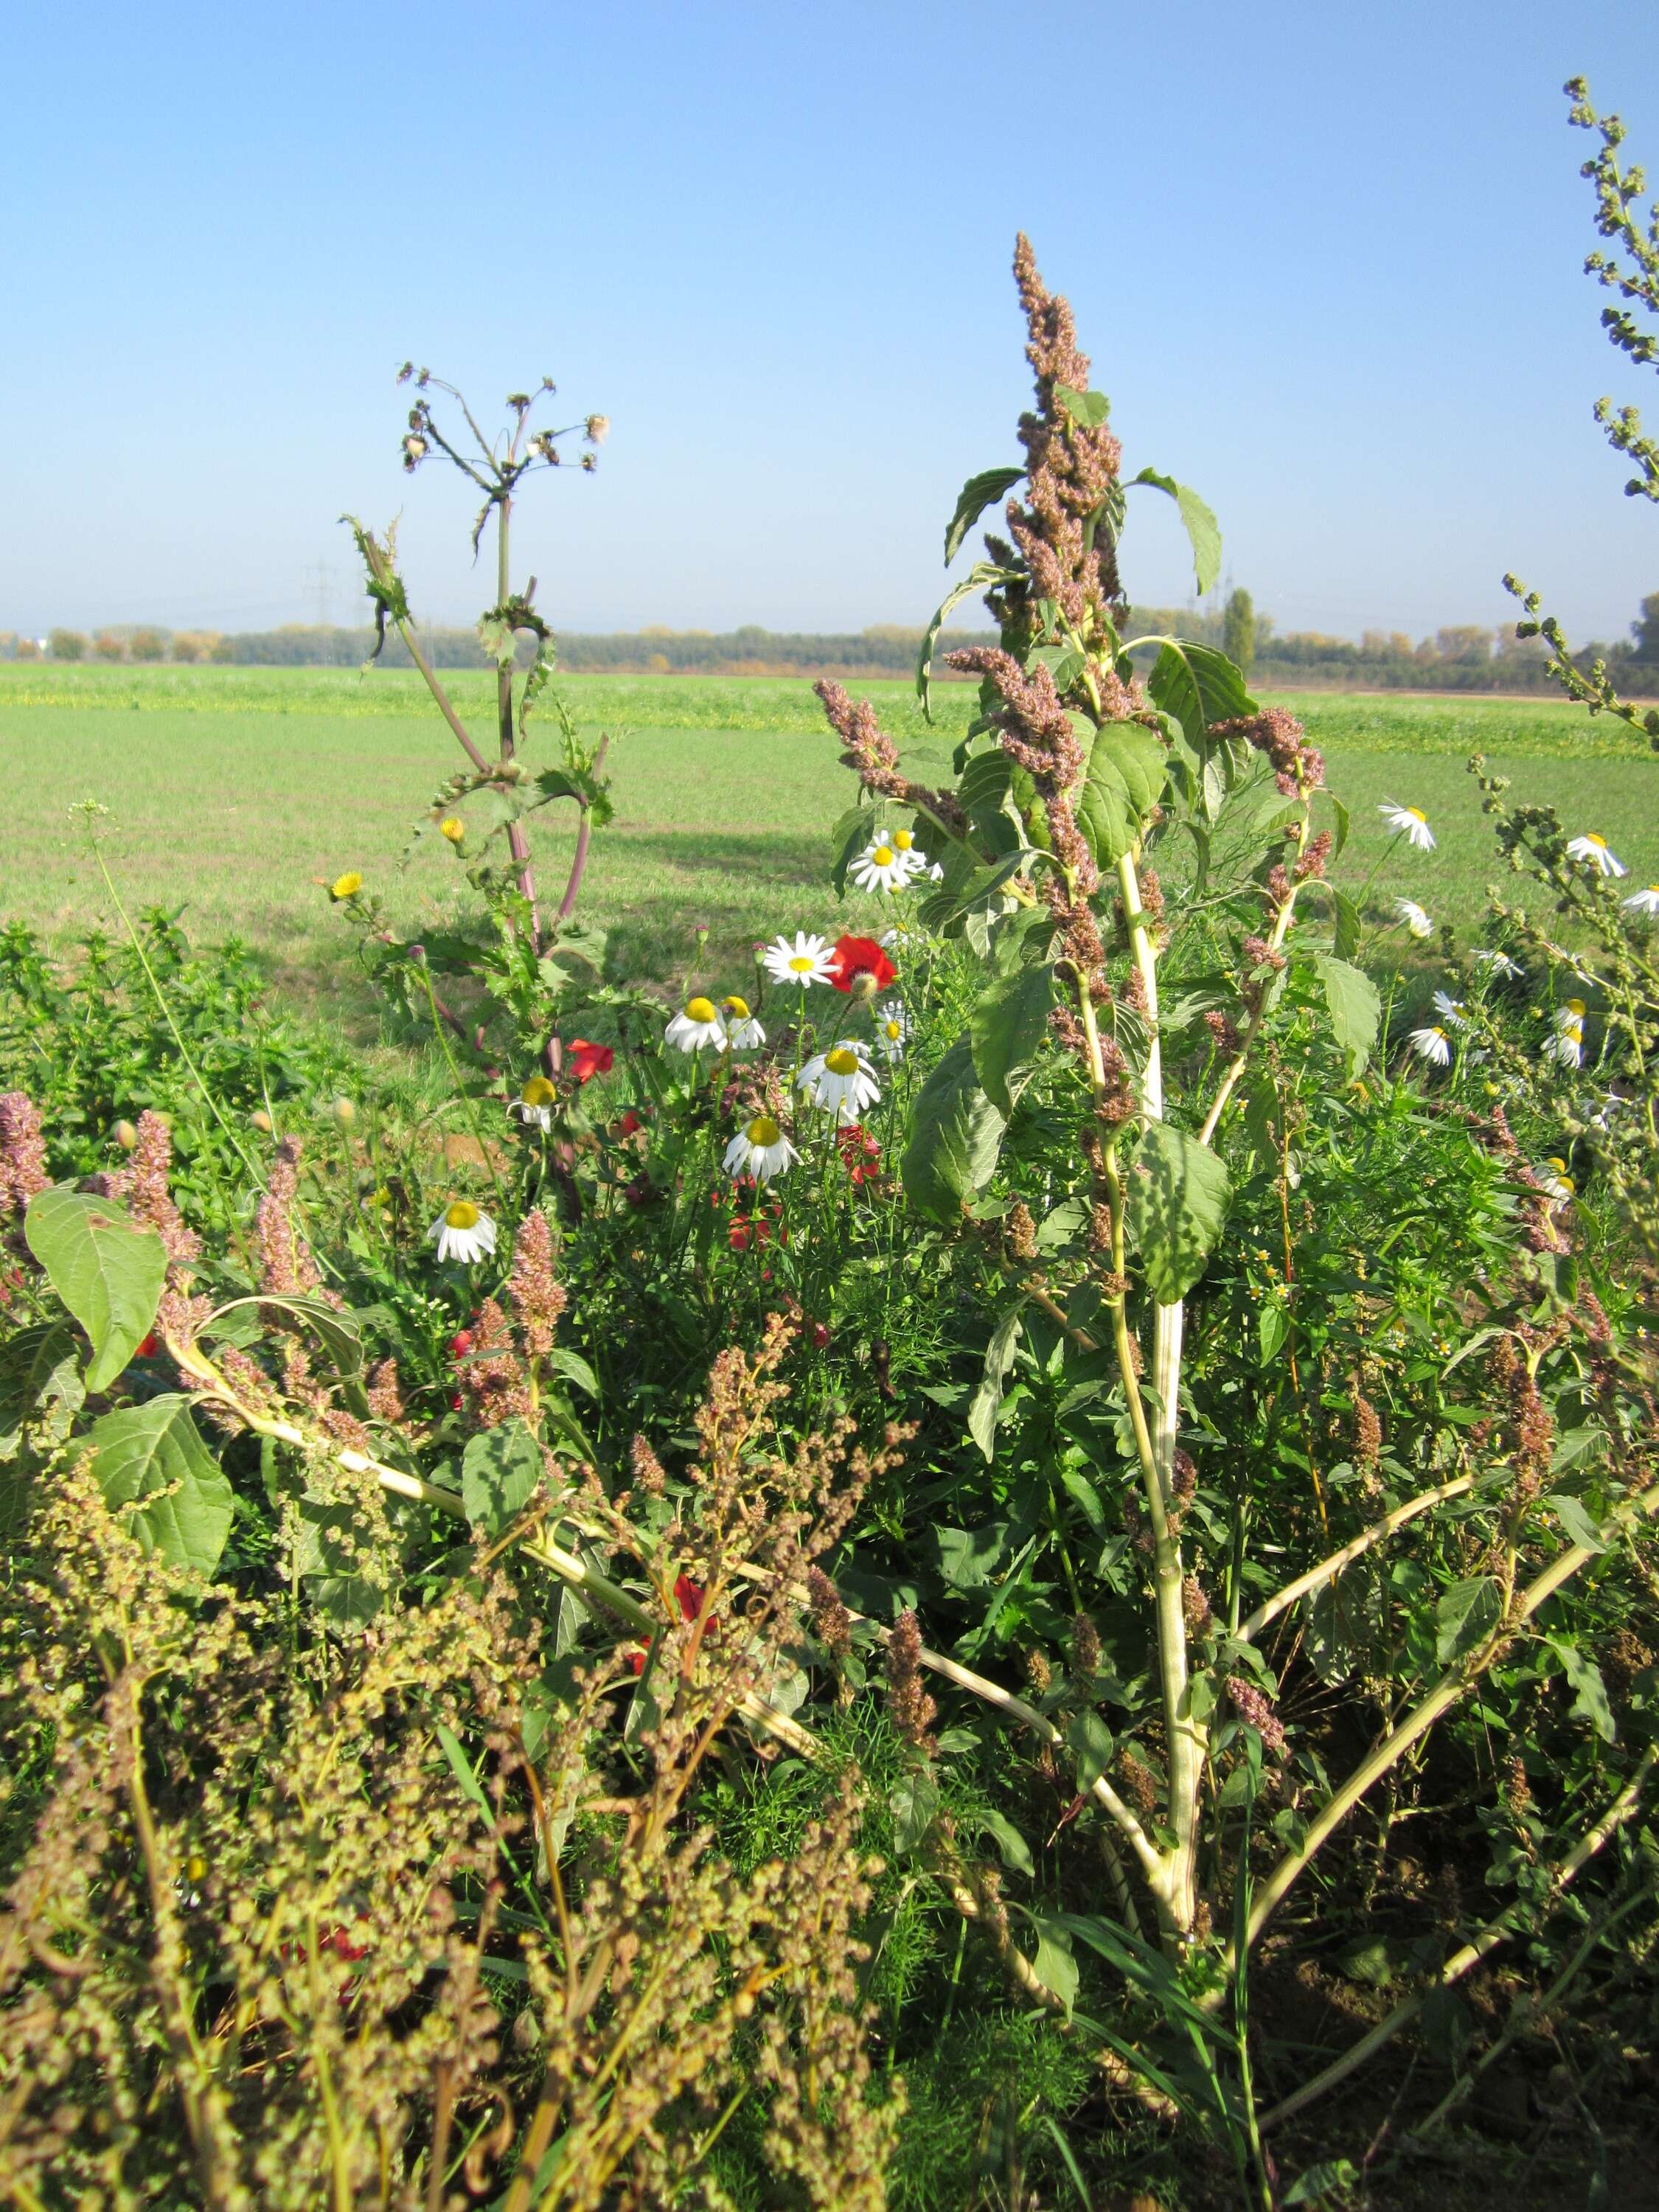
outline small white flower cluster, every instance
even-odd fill
[[[665,1034],[665,1042],[690,1054],[705,1049],[714,1053],[756,1050],[765,1044],[765,1031],[743,998],[734,995],[725,998],[718,1006],[709,998],[699,995],[689,999],[682,1011],[670,1020]]]
[[[892,893],[906,889],[916,879],[926,875],[934,881],[942,879],[944,870],[915,845],[912,831],[900,829],[885,838],[873,840],[851,865],[848,872],[856,887],[868,892],[880,891]]]

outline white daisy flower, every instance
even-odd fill
[[[1659,883],[1644,887],[1622,901],[1622,904],[1627,909],[1650,916],[1659,915]]]
[[[878,842],[868,846],[848,871],[856,888],[869,892],[880,890],[890,893],[907,888],[915,872],[908,854],[900,852],[894,843]]]
[[[1554,1018],[1558,1030],[1582,1029],[1587,1011],[1585,1000],[1571,996],[1556,1009]]]
[[[895,1000],[878,1010],[875,1016],[876,1043],[890,1062],[896,1062],[902,1058],[908,1030],[908,1018],[902,1004]]]
[[[1539,1175],[1540,1188],[1559,1206],[1570,1202],[1576,1192],[1576,1183],[1567,1170],[1565,1160],[1552,1155]]]
[[[1612,853],[1604,838],[1597,833],[1586,833],[1568,841],[1566,854],[1604,877],[1621,877],[1628,872],[1626,866]]]
[[[1449,1066],[1452,1056],[1450,1042],[1443,1029],[1437,1025],[1417,1028],[1409,1033],[1407,1041],[1411,1048],[1425,1061],[1437,1066]]]
[[[732,995],[721,1001],[721,1012],[725,1023],[727,1043],[732,1051],[757,1050],[764,1045],[767,1038],[763,1026],[752,1015],[747,1002],[739,996]]]
[[[1407,926],[1412,937],[1425,941],[1432,935],[1434,926],[1431,917],[1422,906],[1411,899],[1401,897],[1395,900],[1395,909],[1397,919]]]
[[[782,1175],[799,1157],[795,1148],[773,1118],[761,1114],[751,1119],[732,1141],[724,1154],[724,1165],[727,1172],[738,1178],[748,1177],[763,1183]]]
[[[1583,1053],[1583,1034],[1582,1025],[1575,1023],[1560,1028],[1547,1041],[1543,1048],[1545,1056],[1575,1070],[1582,1066]]]
[[[688,1000],[682,1012],[675,1016],[667,1025],[664,1042],[690,1054],[705,1048],[718,1052],[725,1050],[728,1038],[726,1025],[712,1000],[703,996],[696,996]]]
[[[913,926],[899,922],[884,933],[879,940],[882,946],[888,950],[908,948],[918,933]],[[942,877],[943,870],[936,866],[928,872]]]
[[[898,830],[887,841],[898,854],[915,876],[932,872],[927,854],[916,846],[913,832],[908,830]]]
[[[1389,799],[1380,804],[1378,810],[1390,830],[1405,838],[1413,847],[1425,851],[1435,850],[1437,840],[1427,824],[1426,817],[1419,810],[1401,805]]]
[[[508,1113],[527,1125],[534,1125],[547,1132],[551,1127],[553,1109],[557,1095],[554,1085],[546,1077],[538,1074],[531,1078],[523,1087],[519,1099],[510,1103]]]
[[[844,1123],[854,1121],[879,1099],[879,1088],[860,1046],[852,1041],[842,1040],[829,1050],[809,1060],[800,1071],[797,1085],[816,1104],[836,1114]]]
[[[1433,994],[1433,1006],[1443,1019],[1455,1027],[1467,1026],[1467,1017],[1462,1001],[1453,1000],[1443,989],[1437,989]]]
[[[1503,951],[1481,948],[1475,951],[1473,956],[1476,962],[1488,968],[1493,975],[1504,979],[1521,979],[1526,972],[1511,957]]]
[[[494,1222],[470,1200],[452,1200],[428,1233],[436,1243],[438,1261],[441,1264],[453,1259],[469,1265],[495,1252],[496,1231]]]
[[[762,957],[771,980],[781,984],[794,984],[804,988],[811,984],[830,984],[834,975],[834,956],[830,942],[823,936],[797,932],[793,944],[782,934],[764,950]]]

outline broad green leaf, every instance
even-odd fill
[[[988,1808],[977,1815],[980,1824],[995,1842],[1005,1864],[1030,1879],[1035,1876],[1035,1867],[1030,1848],[1018,1829],[1001,1814]]]
[[[0,1346],[0,1463],[15,1458],[21,1446],[24,1429],[33,1423],[44,1426],[53,1442],[61,1441],[85,1398],[76,1336],[65,1322],[55,1322],[24,1328]],[[43,1422],[42,1409],[49,1406],[54,1410]]]
[[[831,882],[838,896],[844,893],[846,874],[853,861],[869,840],[874,817],[872,810],[860,805],[846,810],[830,831]]]
[[[216,1329],[223,1316],[239,1309],[268,1307],[283,1310],[304,1322],[320,1340],[337,1375],[343,1382],[356,1379],[362,1375],[364,1357],[362,1337],[356,1317],[348,1310],[337,1310],[321,1298],[309,1293],[254,1295],[231,1300],[215,1310],[207,1328]]]
[[[1560,1658],[1565,1674],[1575,1692],[1572,1713],[1587,1722],[1602,1741],[1611,1743],[1616,1739],[1616,1725],[1600,1668],[1583,1650],[1574,1644],[1552,1638],[1552,1645]]]
[[[973,1529],[934,1525],[930,1533],[941,1577],[953,1589],[966,1589],[981,1587],[988,1583],[1007,1552],[1008,1523],[1000,1521]]]
[[[973,754],[962,772],[957,796],[972,826],[977,842],[995,856],[1018,849],[1024,842],[1021,826],[1011,803],[1011,764],[1007,756],[997,748]]]
[[[1324,993],[1334,1036],[1346,1057],[1350,1079],[1358,1077],[1368,1063],[1376,1038],[1382,1006],[1376,988],[1368,975],[1343,959],[1319,953],[1314,962]]]
[[[1105,724],[1095,734],[1089,751],[1083,787],[1077,805],[1077,817],[1098,864],[1109,867],[1140,842],[1146,817],[1162,796],[1169,775],[1170,755],[1157,736],[1143,726],[1126,721]]]
[[[548,1369],[564,1376],[590,1398],[597,1399],[599,1394],[597,1378],[589,1363],[574,1352],[560,1346],[555,1346],[544,1356],[544,1363]]]
[[[1009,975],[993,977],[981,990],[970,1014],[969,1033],[974,1069],[984,1091],[1004,1116],[1012,1117],[1018,1091],[1049,1035],[1048,1017],[1054,1004],[1053,971],[1048,966],[1022,969]]]
[[[1079,1468],[1063,1465],[1060,1472],[1064,1487],[1083,1513],[1096,1536],[1104,1536],[1107,1524],[1105,1510],[1095,1486]],[[1064,1419],[1068,1410],[1076,1410],[1098,1395],[1103,1385],[1088,1384],[1068,1395],[1060,1410],[1060,1418]]]
[[[1148,1289],[1158,1304],[1174,1304],[1183,1298],[1203,1273],[1224,1226],[1231,1197],[1230,1177],[1223,1162],[1193,1136],[1165,1121],[1149,1125],[1136,1152],[1130,1178],[1129,1216]]]
[[[1194,556],[1197,593],[1200,598],[1209,592],[1221,569],[1222,539],[1217,519],[1206,502],[1191,489],[1150,468],[1144,468],[1128,482],[1130,485],[1146,485],[1158,489],[1175,501],[1190,543]]]
[[[981,1088],[974,1069],[969,1037],[957,1039],[932,1072],[911,1105],[901,1168],[902,1181],[911,1204],[926,1215],[946,1223],[958,1218],[971,1197],[988,1182],[994,1170],[1006,1121]]]
[[[924,1839],[939,1808],[939,1791],[930,1775],[925,1772],[913,1772],[902,1777],[889,1794],[889,1808],[894,1823],[894,1849],[904,1856],[917,1849]]]
[[[1095,1711],[1085,1708],[1073,1715],[1066,1729],[1066,1742],[1075,1759],[1079,1789],[1088,1790],[1109,1768],[1115,1755],[1115,1740],[1103,1718]]]
[[[1353,1562],[1308,1600],[1304,1649],[1314,1672],[1327,1684],[1340,1683],[1362,1669],[1382,1649],[1386,1615],[1386,1599],[1381,1569],[1373,1557]]]
[[[970,477],[963,488],[945,537],[944,564],[948,568],[956,556],[969,533],[986,508],[1000,499],[1027,473],[1023,465],[992,468]]]
[[[1047,1214],[1036,1229],[1036,1245],[1039,1254],[1048,1256],[1064,1252],[1082,1232],[1089,1218],[1089,1210],[1086,1201],[1080,1198],[1063,1200]]]
[[[166,1275],[167,1254],[159,1233],[137,1226],[116,1202],[57,1185],[40,1193],[29,1204],[25,1220],[25,1238],[66,1308],[82,1325],[91,1341],[93,1358],[85,1377],[88,1391],[100,1391],[123,1370],[154,1323]]]
[[[1188,744],[1202,757],[1206,750],[1206,732],[1212,724],[1255,714],[1259,710],[1237,667],[1219,650],[1186,641],[1146,640],[1161,644],[1158,658],[1146,684],[1152,704],[1180,722]]]
[[[1033,1916],[1039,1936],[1033,1964],[1038,1978],[1060,2000],[1068,2016],[1073,2008],[1079,1984],[1079,1970],[1070,1948],[1070,1937],[1065,1926],[1054,1917]]]
[[[544,1467],[539,1446],[521,1422],[514,1420],[470,1438],[463,1455],[462,1496],[467,1519],[477,1534],[494,1537],[513,1523],[543,1478]]]
[[[232,1522],[234,1508],[231,1486],[195,1428],[188,1397],[171,1393],[107,1414],[94,1424],[86,1439],[94,1454],[94,1474],[112,1510],[131,1508],[128,1525],[143,1548],[174,1565],[210,1577],[220,1559]]]
[[[1094,390],[1081,392],[1063,384],[1056,384],[1054,388],[1054,398],[1065,413],[1075,422],[1086,428],[1099,428],[1109,419],[1110,402],[1107,395]]]
[[[1025,1301],[1022,1297],[1001,1316],[994,1330],[987,1349],[983,1374],[971,1401],[967,1419],[968,1431],[988,1463],[994,1458],[995,1433],[1006,1376],[1013,1364],[1022,1310]]]
[[[1346,893],[1333,889],[1332,894],[1335,921],[1334,948],[1337,958],[1351,962],[1358,950],[1363,929],[1363,921],[1359,908]]]
[[[962,600],[976,591],[1017,580],[1017,573],[988,562],[979,562],[948,592],[929,623],[920,649],[916,676],[916,688],[925,718],[931,721],[930,695],[933,655],[940,632],[948,616]]]
[[[1438,1662],[1446,1666],[1477,1646],[1496,1628],[1502,1616],[1502,1598],[1496,1581],[1489,1577],[1478,1577],[1453,1584],[1443,1592],[1436,1608],[1436,1651]]]
[[[1580,1500],[1568,1494],[1553,1492],[1543,1501],[1555,1514],[1564,1533],[1573,1545],[1582,1547],[1595,1554],[1600,1554],[1607,1548],[1606,1540],[1593,1517]]]

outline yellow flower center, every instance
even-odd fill
[[[902,830],[894,834],[892,845],[901,853],[911,851],[914,846],[914,837],[912,833],[908,830]]]
[[[872,865],[878,868],[887,868],[893,865],[895,859],[894,850],[890,846],[883,845],[876,848],[872,855]]]
[[[557,1094],[553,1085],[545,1076],[537,1075],[531,1078],[525,1085],[521,1092],[521,1100],[525,1105],[533,1108],[543,1108],[551,1106]]]
[[[779,1143],[781,1133],[777,1121],[769,1116],[760,1115],[754,1118],[747,1126],[745,1134],[750,1144],[757,1148],[769,1148]]]
[[[1577,998],[1572,998],[1565,1002],[1568,1012],[1577,1018],[1582,1018],[1586,1011],[1585,1002]]]
[[[836,1047],[825,1055],[825,1066],[829,1072],[839,1077],[847,1077],[857,1072],[859,1063],[855,1052],[845,1047]]]
[[[331,897],[341,901],[350,898],[362,890],[363,879],[360,872],[352,871],[343,873],[334,881],[331,887]]]
[[[890,1040],[896,1042],[899,1040],[902,1035],[902,1025],[898,1021],[890,1019],[884,1024],[884,1033]]]
[[[480,1212],[477,1206],[469,1201],[455,1200],[447,1208],[444,1218],[447,1226],[453,1230],[465,1231],[476,1227],[480,1218]]]
[[[1426,826],[1426,817],[1421,811],[1413,807],[1408,807],[1403,810],[1421,825]]]
[[[459,817],[452,816],[444,819],[440,824],[441,834],[448,841],[456,845],[464,841],[465,834],[465,823]]]
[[[690,1000],[685,1006],[684,1013],[687,1019],[695,1023],[713,1023],[716,1018],[716,1010],[712,1001],[705,996],[696,996]]]
[[[750,1018],[750,1010],[746,1001],[739,996],[733,995],[726,998],[723,1002],[725,1011],[730,1015],[743,1021]]]
[[[1605,849],[1607,842],[1604,837],[1596,833],[1585,833],[1584,842],[1598,848]]]
[[[793,972],[804,975],[811,972],[817,965],[817,961],[811,955],[798,954],[789,958],[788,966]]]
[[[1547,1165],[1559,1174],[1565,1174],[1566,1170],[1566,1164],[1564,1159],[1558,1156],[1551,1156],[1547,1161]]]

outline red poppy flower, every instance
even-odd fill
[[[845,994],[852,991],[855,979],[862,974],[872,976],[875,990],[884,989],[896,981],[897,970],[879,944],[872,938],[843,935],[838,939],[833,950],[833,969],[829,980],[836,989]]]
[[[702,1609],[705,1595],[703,1588],[683,1571],[677,1578],[674,1587],[674,1595],[684,1620],[690,1624],[696,1620]]]
[[[565,1066],[574,1075],[578,1085],[584,1085],[595,1076],[610,1073],[614,1064],[614,1049],[609,1046],[593,1043],[578,1037],[573,1038],[565,1050]]]
[[[453,1356],[459,1359],[465,1355],[471,1348],[473,1339],[471,1330],[464,1328],[455,1333],[450,1341],[450,1350]]]
[[[875,1178],[879,1174],[880,1145],[860,1124],[852,1123],[839,1131],[837,1140],[845,1169],[850,1182],[856,1185]]]
[[[619,1138],[625,1139],[639,1132],[644,1126],[643,1119],[638,1112],[631,1109],[624,1112],[617,1126],[617,1133]]]
[[[648,1654],[646,1648],[641,1646],[631,1649],[625,1655],[631,1669],[636,1677],[642,1676]]]
[[[827,1326],[819,1321],[809,1318],[805,1324],[805,1333],[810,1344],[815,1348],[821,1349],[826,1348],[830,1341],[830,1332]]]
[[[161,1348],[160,1339],[155,1332],[150,1331],[136,1348],[135,1357],[147,1359],[155,1358]]]

